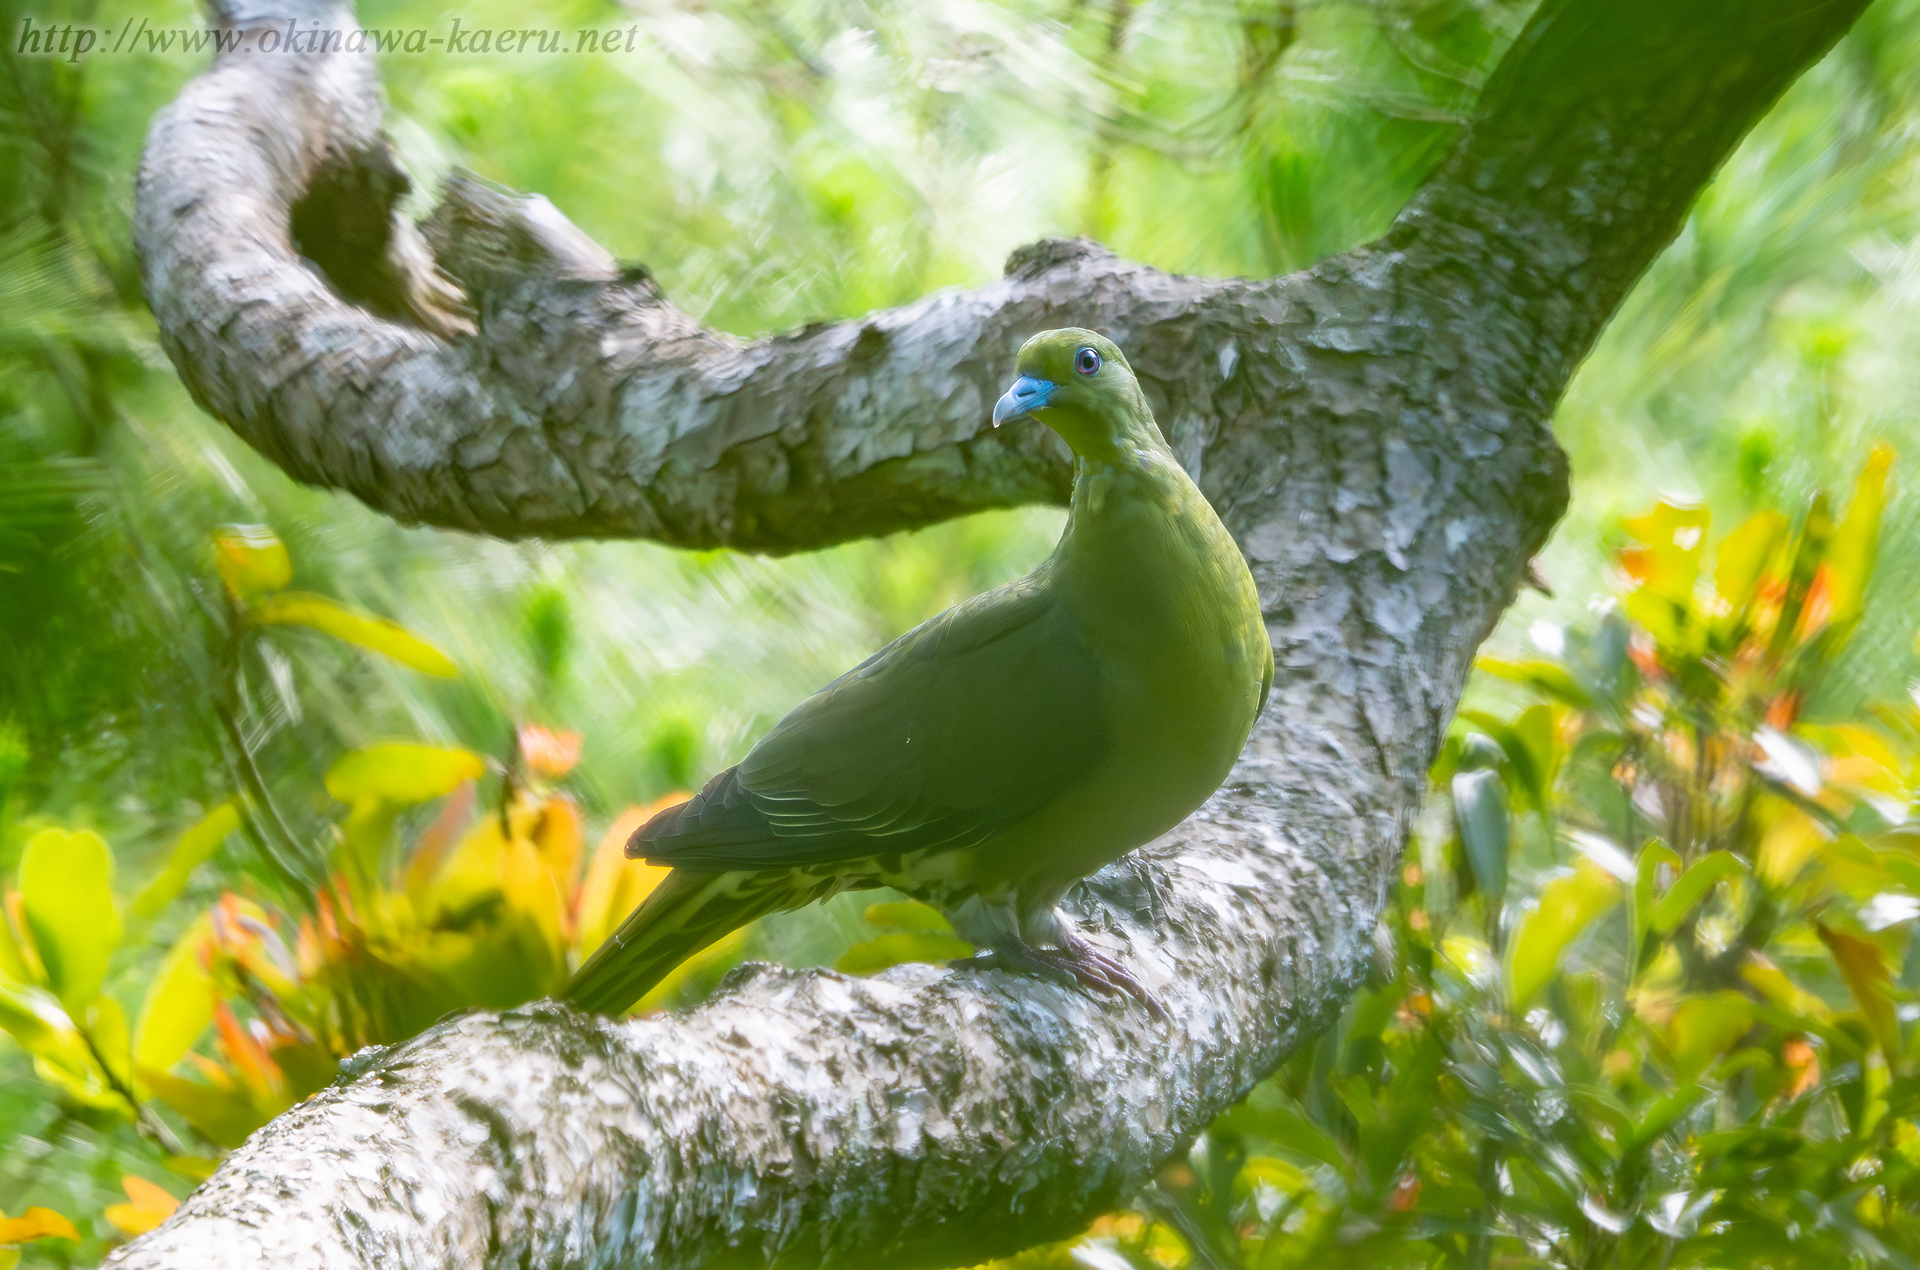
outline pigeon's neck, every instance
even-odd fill
[[[1083,453],[1076,456],[1074,485],[1069,507],[1068,535],[1115,541],[1116,518],[1136,523],[1144,513],[1152,521],[1182,520],[1200,513],[1206,503],[1149,418],[1142,429],[1125,431],[1104,455],[1094,456]]]

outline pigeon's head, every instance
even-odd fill
[[[1016,367],[1018,378],[994,406],[993,425],[1029,414],[1057,431],[1080,456],[1104,460],[1129,443],[1129,435],[1143,424],[1149,432],[1153,429],[1139,386],[1121,350],[1105,337],[1084,328],[1064,328],[1035,334],[1019,351]]]

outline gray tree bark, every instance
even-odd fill
[[[1018,251],[1001,281],[847,322],[749,342],[707,332],[545,205],[461,181],[421,233],[393,215],[405,182],[379,130],[382,105],[372,62],[361,54],[226,54],[156,120],[140,175],[136,227],[149,295],[170,353],[197,400],[297,478],[346,490],[393,517],[508,536],[621,535],[772,551],[810,547],[993,506],[1063,497],[1069,470],[1041,429],[986,430],[986,415],[1026,334],[1066,323],[1106,328],[1128,352],[1174,445],[1250,556],[1279,663],[1271,702],[1230,782],[1188,824],[1084,884],[1073,901],[1085,929],[1157,989],[1170,1018],[998,972],[901,967],[869,980],[754,966],[690,1016],[613,1022],[547,1003],[450,1021],[382,1055],[255,1135],[164,1226],[114,1254],[117,1267],[835,1264],[963,1264],[1067,1233],[1127,1195],[1335,1012],[1372,955],[1376,920],[1438,741],[1472,660],[1567,499],[1566,467],[1547,422],[1570,373],[1724,156],[1784,87],[1847,28],[1865,0],[1546,0],[1497,70],[1459,143],[1381,240],[1281,280],[1191,279],[1126,262],[1083,240]],[[216,18],[237,29],[353,28],[349,12],[315,0],[222,0]]]

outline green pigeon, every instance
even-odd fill
[[[657,815],[632,835],[625,852],[672,870],[581,968],[562,995],[585,1009],[613,1013],[628,1008],[688,956],[749,921],[852,889],[892,886],[943,911],[961,938],[992,954],[991,963],[1153,1001],[1128,971],[1081,940],[1055,906],[1073,883],[1178,824],[1220,786],[1243,747],[1272,682],[1273,659],[1253,580],[1237,545],[1164,441],[1124,355],[1108,338],[1072,327],[1035,335],[1018,353],[1018,378],[993,409],[994,426],[1028,414],[1056,430],[1077,456],[1069,516],[1056,550],[1026,577],[969,599],[908,632],[805,701],[691,800]]]

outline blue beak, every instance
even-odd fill
[[[1029,376],[1021,376],[996,403],[992,416],[993,425],[997,427],[1008,420],[1022,416],[1046,405],[1056,386],[1053,382]]]

